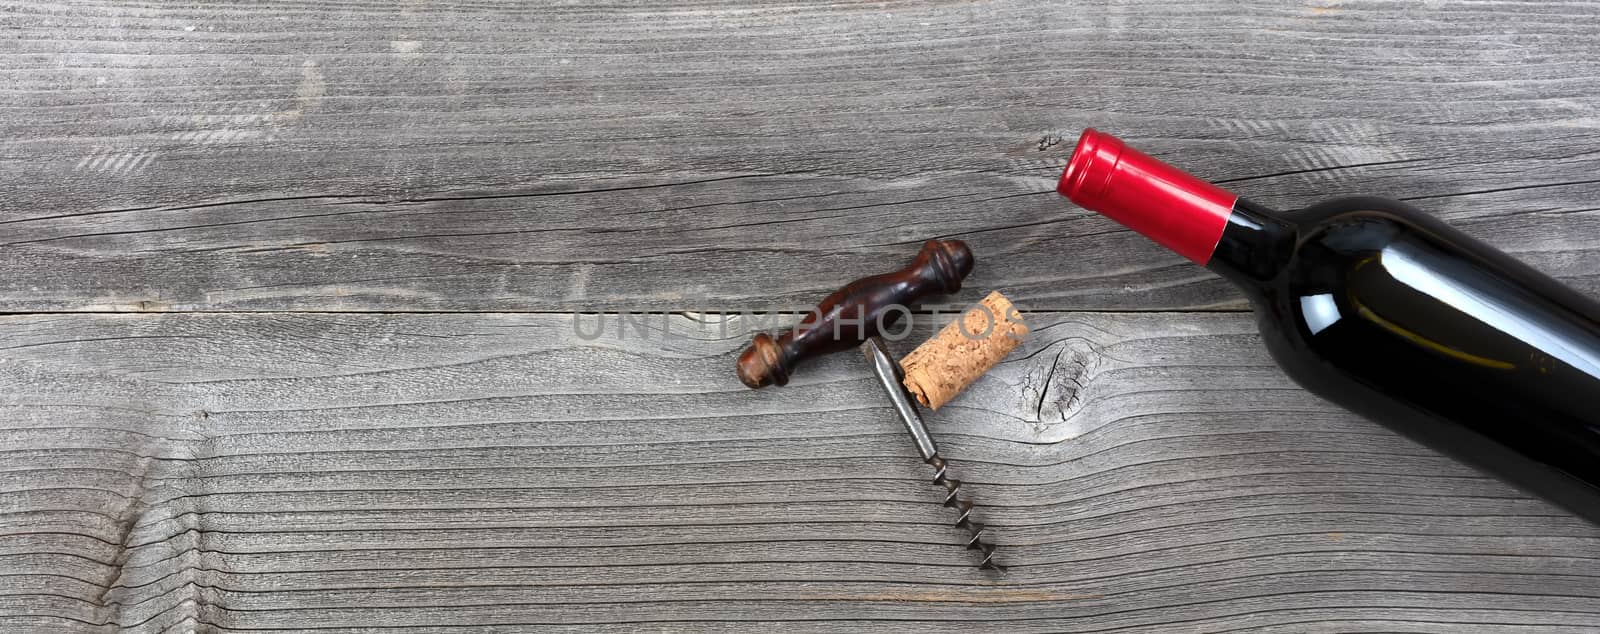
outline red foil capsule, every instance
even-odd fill
[[[1238,196],[1128,147],[1119,138],[1087,128],[1082,134],[1058,185],[1058,192],[1082,207],[1106,216],[1148,237],[1198,264],[1207,265],[1222,235]]]

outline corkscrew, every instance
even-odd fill
[[[928,431],[917,408],[903,383],[904,375],[902,367],[890,356],[879,338],[873,337],[863,346],[874,373],[890,398],[892,404],[911,436],[923,460],[935,469],[934,484],[947,490],[943,506],[957,510],[959,514],[954,526],[967,530],[969,536],[966,549],[980,551],[982,558],[979,569],[1004,569],[994,561],[995,546],[983,538],[986,526],[971,519],[975,503],[960,496],[961,480],[948,477],[948,463],[938,453],[937,446]]]
[[[795,367],[805,360],[857,346],[863,347],[872,369],[924,461],[936,470],[932,483],[946,491],[942,505],[958,512],[954,525],[968,533],[966,548],[981,553],[980,569],[1004,570],[995,562],[995,545],[985,537],[985,525],[974,520],[974,503],[961,495],[962,481],[949,475],[949,468],[922,419],[917,402],[936,409],[1010,352],[1026,331],[1015,309],[996,292],[900,362],[893,360],[880,337],[912,303],[931,295],[955,293],[973,266],[973,256],[965,243],[955,240],[929,240],[912,263],[898,271],[857,280],[830,295],[795,328],[775,338],[765,333],[758,334],[738,359],[737,374],[749,388],[787,384]],[[967,334],[980,329],[961,327],[981,309],[986,320],[985,337],[977,340]]]

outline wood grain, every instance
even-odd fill
[[[1245,314],[1034,313],[1026,345],[929,421],[959,475],[967,480],[1011,570],[996,578],[975,570],[938,492],[857,356],[842,354],[808,366],[788,387],[751,392],[731,372],[748,323],[658,316],[654,332],[579,336],[571,316],[515,314],[427,315],[168,313],[0,316],[0,628],[9,631],[318,631],[828,631],[867,626],[884,631],[1589,631],[1600,621],[1600,529],[1314,399],[1287,382],[1264,355]],[[904,353],[938,324],[924,317],[915,337],[891,346]]]
[[[1049,193],[1077,130],[1091,125],[1122,134],[1139,147],[1265,203],[1292,208],[1330,195],[1368,193],[1407,199],[1584,290],[1600,295],[1599,75],[1594,72],[1600,5],[1590,2],[1045,2],[1022,0],[965,3],[619,2],[585,7],[493,2],[213,2],[17,2],[6,6],[0,160],[7,187],[0,213],[0,311],[248,310],[447,311],[733,310],[765,305],[803,306],[832,290],[810,272],[891,270],[917,242],[942,235],[971,241],[981,262],[963,302],[1003,287],[1025,308],[1063,310],[1239,309],[1237,296],[1214,277]]]
[[[1600,621],[1600,529],[1312,398],[1271,367],[1236,294],[1217,278],[1051,193],[1076,131],[1092,125],[1268,205],[1290,208],[1332,195],[1366,193],[1406,199],[1590,294],[1600,295],[1599,4],[1588,2],[874,2],[615,2],[582,6],[499,2],[21,2],[0,5],[0,177],[0,359],[0,632],[590,632],[673,631],[1100,632],[1593,632]],[[925,238],[965,239],[980,262],[958,303],[999,288],[1030,310],[1030,324],[1026,347],[929,420],[1012,568],[999,578],[976,571],[939,493],[854,354],[806,366],[789,387],[752,393],[733,378],[733,357],[762,320],[714,313],[808,306],[846,279],[899,267]],[[620,327],[616,310],[660,311]]]

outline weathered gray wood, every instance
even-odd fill
[[[1485,3],[1071,2],[899,3],[616,3],[593,7],[479,3],[448,5],[378,1],[238,3],[13,3],[3,15],[6,88],[1,103],[0,310],[687,310],[804,304],[831,289],[811,269],[870,271],[898,265],[910,244],[937,235],[971,240],[981,259],[972,288],[1008,287],[1025,308],[1086,310],[1239,307],[1238,297],[1213,277],[1049,193],[1075,132],[1090,124],[1124,134],[1145,149],[1269,204],[1292,206],[1342,192],[1405,197],[1592,294],[1600,294],[1600,154],[1599,4],[1584,2]]]
[[[1600,621],[1600,529],[1322,403],[1294,387],[1269,363],[1243,314],[1034,314],[1026,346],[930,421],[1013,568],[999,579],[976,572],[927,473],[854,355],[838,355],[806,369],[789,388],[747,391],[730,372],[747,323],[656,317],[656,333],[578,337],[568,315],[516,315],[174,314],[156,315],[15,315],[0,320],[0,628],[9,631],[435,631],[629,631],[635,629],[831,631],[858,625],[888,631],[1497,631],[1586,632]]]
[[[1013,568],[997,580],[974,571],[926,473],[853,357],[829,359],[781,390],[744,391],[730,371],[744,321],[706,322],[697,310],[803,306],[851,275],[896,267],[926,237],[963,237],[981,259],[964,300],[1001,287],[1027,308],[1097,310],[1239,309],[1239,297],[1210,275],[1049,193],[1075,132],[1094,124],[1270,205],[1289,207],[1340,192],[1404,197],[1590,293],[1600,295],[1598,4],[1588,3],[834,3],[630,3],[562,7],[355,0],[336,3],[9,3],[0,14],[5,83],[0,101],[0,311],[41,312],[0,318],[0,631],[832,631],[857,626],[889,631],[1593,631],[1600,617],[1599,529],[1308,397],[1268,364],[1244,314],[1035,313],[1028,347],[931,421]],[[647,308],[682,313],[650,318],[666,334],[578,337],[569,314],[363,315],[338,311],[588,311]],[[162,315],[74,315],[76,311],[181,311]]]

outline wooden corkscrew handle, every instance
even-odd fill
[[[974,265],[974,257],[966,244],[958,240],[928,240],[911,264],[900,270],[856,280],[828,296],[795,327],[775,338],[766,333],[758,334],[737,361],[737,374],[743,383],[752,388],[786,384],[797,365],[808,359],[856,347],[894,324],[910,305],[927,296],[957,292]]]

